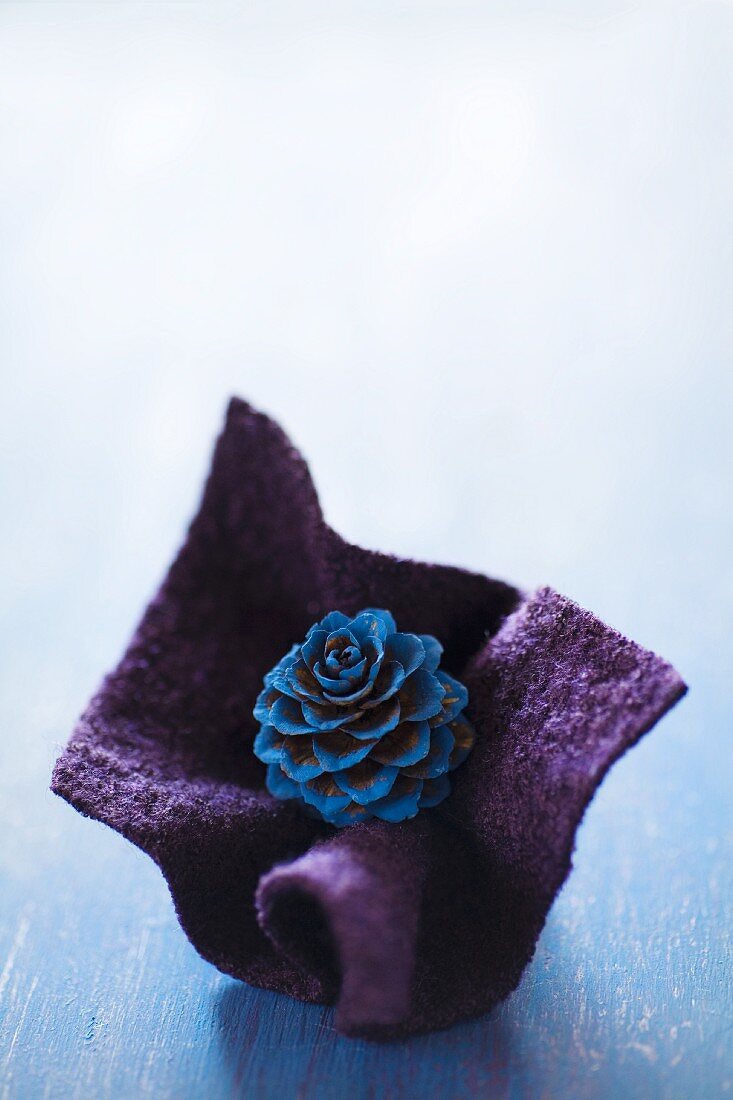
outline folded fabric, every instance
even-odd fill
[[[167,879],[182,927],[202,957],[233,977],[310,1002],[337,1004],[336,1027],[345,1034],[385,1039],[441,1028],[488,1010],[515,988],[532,953],[553,899],[570,870],[575,832],[587,804],[610,765],[684,694],[685,686],[673,668],[547,587],[533,594],[464,570],[397,559],[348,544],[325,524],[305,462],[275,423],[238,399],[232,399],[197,517],[157,596],[148,608],[125,655],[88,706],[54,770],[52,788],[81,812],[111,826],[152,856]],[[369,606],[389,608],[405,631],[436,636],[444,645],[444,666],[469,687],[469,715],[478,737],[445,802],[400,825],[374,820],[338,830],[304,815],[293,802],[275,801],[264,788],[265,768],[251,750],[258,725],[251,713],[264,675],[315,620],[335,608],[349,615]]]

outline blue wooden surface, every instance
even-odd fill
[[[733,1007],[730,932],[733,922],[731,627],[733,616],[731,229],[730,225],[733,8],[723,6],[578,4],[437,7],[372,3],[329,12],[314,5],[3,5],[0,9],[0,216],[5,244],[0,264],[2,644],[0,648],[0,1097],[257,1097],[717,1097],[733,1090]],[[115,834],[80,817],[46,791],[53,759],[103,672],[113,664],[183,534],[229,392],[248,397],[280,418],[308,455],[329,518],[348,538],[402,554],[463,564],[528,585],[547,581],[675,663],[692,688],[682,705],[611,773],[582,824],[572,873],[517,992],[491,1016],[430,1037],[382,1047],[338,1037],[331,1013],[233,983],[199,959],[179,929],[165,885],[153,864]]]

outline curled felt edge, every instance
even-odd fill
[[[610,765],[644,734],[687,690],[673,668],[547,587],[529,596],[506,584],[458,569],[400,560],[349,545],[325,524],[306,464],[275,423],[238,399],[232,399],[198,514],[157,596],[148,607],[125,655],[88,706],[54,770],[52,788],[81,812],[109,825],[148,853],[166,876],[181,924],[199,954],[233,977],[310,1002],[337,1004],[336,1027],[345,1034],[387,1039],[430,1031],[485,1012],[515,988],[532,953],[553,899],[570,870],[575,833],[585,808]],[[337,831],[270,797],[264,789],[264,768],[250,752],[256,726],[250,712],[263,674],[315,618],[336,607],[351,615],[364,606],[389,606],[403,630],[436,635],[445,645],[444,665],[467,684],[477,743],[444,804],[398,826],[375,821]]]

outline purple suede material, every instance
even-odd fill
[[[686,691],[674,669],[548,588],[527,597],[511,586],[453,568],[403,561],[348,545],[325,524],[305,462],[274,423],[235,398],[230,406],[199,512],[157,597],[148,608],[126,654],[91,702],[54,770],[52,788],[82,812],[115,828],[154,858],[168,881],[181,924],[200,955],[234,977],[305,1000],[337,1004],[336,1026],[346,1034],[383,1039],[432,1030],[486,1011],[515,988],[532,953],[553,899],[569,872],[575,833],[585,808],[610,765]],[[453,776],[453,793],[442,805],[398,826],[376,821],[338,830],[304,816],[293,803],[274,801],[263,788],[265,768],[250,751],[257,725],[251,713],[263,676],[318,617],[335,608],[352,615],[367,605],[389,608],[402,630],[436,635],[445,647],[444,666],[467,684],[477,745]]]

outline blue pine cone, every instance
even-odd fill
[[[386,610],[367,609],[351,618],[335,610],[311,627],[304,642],[294,647],[266,676],[253,713],[261,727],[253,743],[256,756],[267,765],[266,787],[275,798],[299,800],[312,813],[339,827],[376,817],[394,823],[415,816],[420,809],[437,805],[451,792],[448,774],[464,760],[474,744],[475,731],[462,712],[469,698],[465,687],[438,667],[443,648],[433,636],[398,632],[392,615]]]

